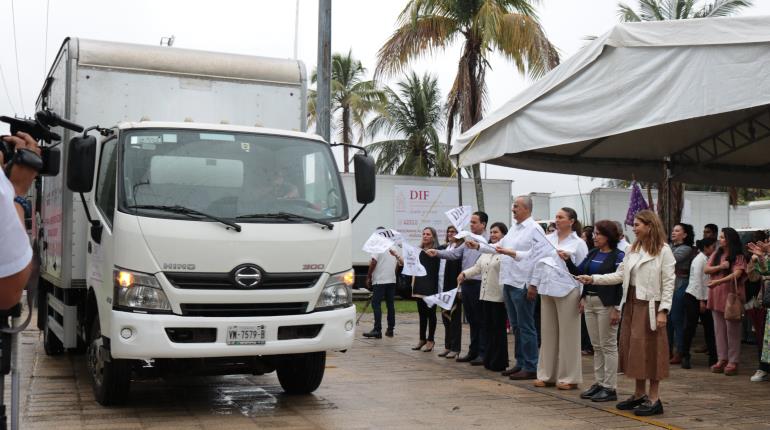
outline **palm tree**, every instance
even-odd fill
[[[639,8],[639,13],[625,3],[618,3],[618,14],[621,21],[629,22],[656,21],[680,19],[686,19],[707,18],[734,15],[744,8],[752,6],[754,0],[707,0],[701,6],[697,6],[698,0],[638,0]],[[684,183],[672,181],[668,183],[664,180],[659,186],[658,205],[658,212],[664,222],[672,224],[681,218],[684,202]],[[732,197],[738,195],[737,190],[730,188],[731,202],[738,201]],[[671,192],[669,201],[666,191],[667,187]],[[673,226],[667,225],[669,229]],[[666,215],[670,213],[670,217]]]
[[[638,13],[631,7],[623,3],[618,4],[619,9],[618,13],[621,21],[628,22],[655,21],[682,19],[707,18],[712,17],[729,16],[737,13],[740,9],[752,6],[754,0],[716,0],[706,1],[701,7],[696,7],[697,0],[639,0],[639,9]]]
[[[382,105],[385,101],[385,96],[373,80],[363,80],[366,70],[360,61],[355,59],[350,50],[346,55],[335,53],[332,57],[331,84],[331,111],[333,126],[337,133],[338,140],[343,143],[354,143],[354,128],[358,131],[359,139],[359,144],[365,130],[365,119],[368,114],[382,109]],[[310,90],[308,104],[308,121],[309,125],[317,120],[316,106],[317,90]],[[343,146],[344,172],[349,172],[349,148]],[[311,80],[314,84],[317,80],[317,71],[314,69]]]
[[[448,96],[447,143],[451,141],[453,129],[457,122],[461,131],[465,131],[482,119],[485,95],[485,75],[491,54],[497,51],[513,62],[521,73],[534,77],[539,77],[558,64],[559,58],[556,50],[546,37],[532,5],[538,0],[410,0],[399,16],[397,23],[398,27],[378,52],[378,63],[375,76],[401,73],[409,62],[435,50],[442,50],[458,40],[464,42],[456,77]],[[476,191],[478,209],[483,211],[484,205],[479,165],[474,165],[472,169]]]
[[[389,139],[373,143],[368,146],[377,156],[376,165],[379,173],[421,176],[451,176],[453,168],[448,156],[448,146],[439,141],[439,133],[444,129],[445,119],[436,77],[426,74],[421,77],[412,71],[405,79],[397,84],[398,92],[390,88],[385,90],[388,102],[384,111],[373,118],[368,127],[368,134],[373,138],[384,133]]]

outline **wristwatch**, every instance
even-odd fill
[[[25,217],[29,217],[31,214],[31,210],[32,208],[30,202],[25,198],[21,196],[15,196],[14,198],[14,202],[19,204],[23,209],[24,211]]]

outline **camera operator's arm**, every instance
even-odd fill
[[[37,173],[34,169],[20,165],[13,165],[11,171],[10,178],[6,178],[4,173],[0,173],[0,236],[4,245],[0,248],[0,309],[8,309],[19,302],[23,290],[26,285],[31,273],[31,259],[32,255],[29,239],[24,229],[24,210],[22,206],[14,201],[14,197],[26,195]],[[20,132],[15,136],[7,136],[2,139],[15,146],[15,150],[28,149],[39,154],[40,150],[32,137],[25,133]],[[8,160],[0,160],[0,165],[4,166]]]

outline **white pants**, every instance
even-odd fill
[[[541,342],[537,373],[537,378],[547,383],[555,383],[578,384],[582,383],[582,371],[580,343],[580,332],[581,328],[579,308],[579,289],[575,288],[566,297],[541,296]]]

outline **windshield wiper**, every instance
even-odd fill
[[[235,218],[238,219],[261,218],[273,218],[289,220],[293,219],[297,219],[309,221],[322,225],[326,227],[330,230],[334,229],[334,225],[330,222],[314,218],[292,213],[284,212],[278,212],[276,213],[258,213],[246,215],[240,215]]]
[[[197,215],[206,219],[216,221],[225,225],[239,233],[242,228],[239,224],[210,214],[193,209],[178,205],[132,205],[127,208],[134,209],[152,209],[187,215],[192,217],[192,215]]]

